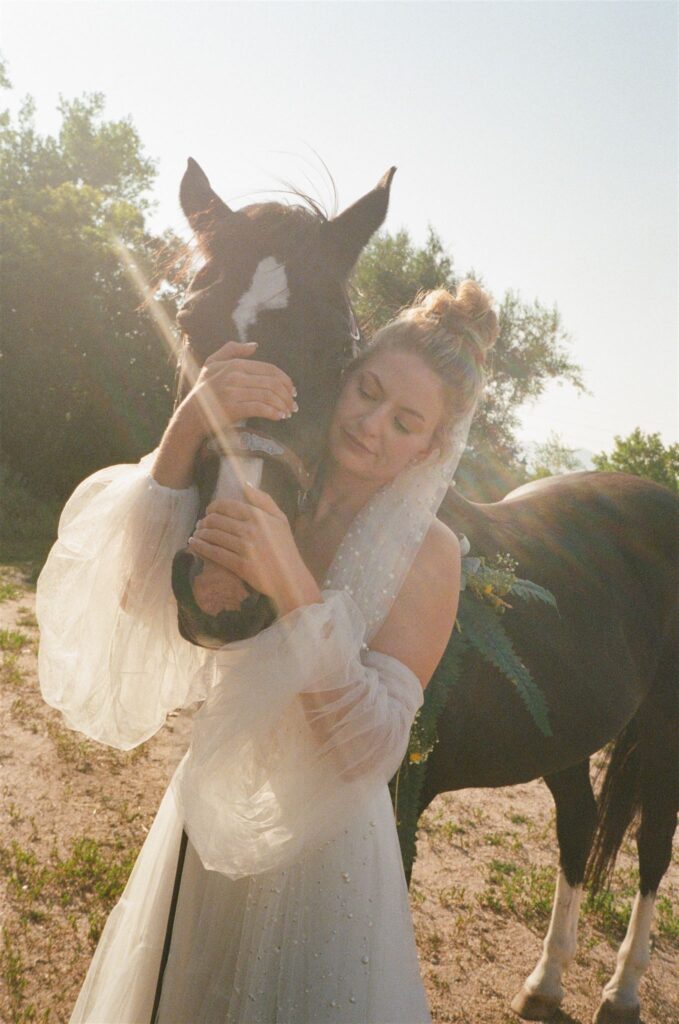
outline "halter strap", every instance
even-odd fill
[[[292,474],[300,490],[305,494],[310,488],[314,479],[300,457],[288,446],[278,440],[242,427],[233,427],[229,433],[227,448],[216,438],[209,439],[206,446],[208,450],[220,455],[230,455],[234,457],[260,457],[283,464]]]

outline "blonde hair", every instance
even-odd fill
[[[492,308],[490,297],[473,278],[460,283],[455,295],[443,289],[434,290],[417,296],[414,304],[404,309],[391,321],[376,332],[369,345],[348,368],[351,373],[379,351],[401,351],[417,354],[429,368],[437,374],[443,385],[447,413],[446,430],[471,411],[484,387],[486,358],[496,341],[499,331],[498,319]]]

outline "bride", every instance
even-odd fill
[[[231,588],[221,607],[238,607],[248,585],[272,598],[279,617],[256,637],[207,652],[180,639],[170,584],[170,561],[194,528],[198,496],[191,482],[194,457],[209,430],[202,411],[207,396],[225,426],[251,416],[279,419],[296,411],[294,384],[280,369],[254,359],[255,346],[229,343],[207,360],[195,386],[172,417],[157,451],[134,466],[115,466],[96,473],[77,488],[63,512],[59,536],[39,580],[40,678],[44,699],[62,711],[70,727],[125,750],[153,735],[169,710],[203,699],[189,750],[174,775],[125,889],[106,924],[72,1015],[72,1024],[147,1024],[153,1016],[162,1024],[272,1023],[285,1024],[410,1024],[431,1021],[419,969],[402,863],[387,783],[400,764],[423,692],[447,645],[456,616],[460,574],[459,541],[435,514],[459,460],[483,382],[483,362],[499,330],[488,297],[475,282],[464,281],[455,295],[433,291],[377,332],[370,347],[349,367],[330,427],[311,502],[292,527],[267,493],[245,484],[241,500],[214,500],[188,542],[195,556],[228,569]],[[183,828],[188,837],[167,965],[156,990]],[[195,598],[214,615],[216,594],[198,589]]]

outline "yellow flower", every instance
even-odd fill
[[[492,584],[488,584],[483,588],[483,592],[486,594],[491,594],[492,592]]]
[[[422,755],[418,752],[414,751],[409,754],[409,761],[412,763],[420,763],[422,759]]]

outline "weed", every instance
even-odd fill
[[[673,907],[669,897],[665,896],[658,897],[656,906],[657,922],[657,930],[659,934],[673,943],[679,942],[679,916]]]
[[[616,872],[612,880],[611,887],[595,893],[589,891],[583,903],[583,912],[604,935],[609,942],[616,945],[624,938],[628,924],[633,900],[638,888],[638,875],[636,869]]]
[[[434,963],[440,962],[440,955],[443,947],[444,939],[440,932],[433,930],[428,932],[423,931],[420,937],[420,948],[422,949],[424,956]]]
[[[410,900],[413,905],[419,905],[423,904],[426,898],[425,892],[412,884],[409,891],[409,896]]]
[[[21,1005],[26,984],[26,979],[21,955],[12,938],[7,928],[3,928],[2,973],[8,992],[12,1009],[14,1015]]]
[[[19,625],[28,628],[38,629],[38,623],[34,612],[29,607],[23,606],[18,609],[18,615],[17,620]]]
[[[4,629],[0,629],[0,650],[4,651],[17,653],[30,644],[30,638],[25,634],[18,631]]]
[[[529,819],[527,816],[518,813],[514,813],[510,815],[510,822],[515,825],[520,825],[528,823]]]
[[[19,655],[15,652],[5,652],[0,663],[0,682],[9,686],[20,686],[24,681],[24,676],[19,666]]]
[[[461,909],[466,907],[466,890],[461,886],[450,886],[440,890],[438,894],[438,898],[441,905],[447,909]]]
[[[87,772],[92,770],[89,745],[86,740],[78,738],[74,732],[63,728],[56,719],[49,719],[46,726],[47,732],[55,746],[58,757],[65,762],[73,765],[78,771]]]
[[[555,880],[553,868],[531,866],[524,868],[510,861],[492,860],[487,868],[488,875],[486,887],[478,898],[480,904],[497,913],[509,913],[527,922],[542,926],[549,920],[553,901]]]
[[[501,847],[507,845],[506,837],[498,833],[486,833],[483,837],[484,842],[488,845],[494,847]]]
[[[0,603],[17,599],[21,593],[21,589],[13,580],[7,572],[0,572]]]

